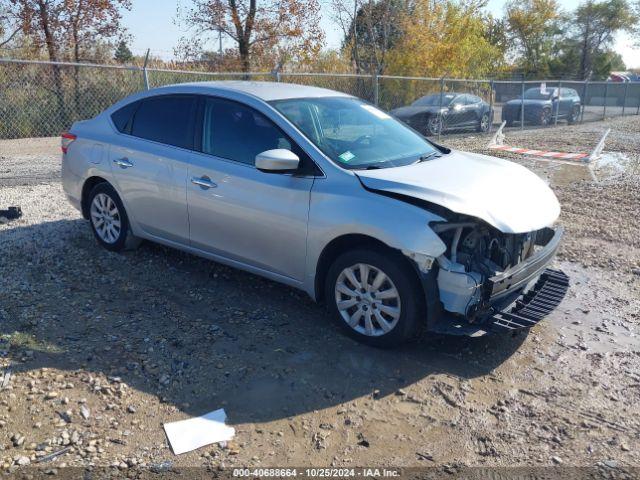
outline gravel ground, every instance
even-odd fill
[[[352,342],[335,329],[320,306],[290,288],[186,254],[147,243],[135,252],[114,254],[98,248],[85,221],[67,204],[60,187],[57,139],[0,142],[0,208],[16,204],[24,210],[24,217],[0,226],[0,367],[13,373],[5,386],[0,372],[0,468],[9,470],[36,463],[46,469],[79,466],[178,468],[188,466],[434,466],[450,472],[465,466],[539,466],[550,465],[630,467],[640,464],[640,342],[637,335],[640,321],[640,199],[636,169],[640,159],[640,118],[630,117],[602,123],[507,134],[512,145],[588,151],[606,126],[613,128],[606,149],[623,155],[595,170],[596,182],[585,166],[519,160],[549,180],[564,205],[561,221],[568,231],[556,265],[572,278],[572,287],[560,308],[528,333],[477,338],[430,336],[395,351],[377,351]],[[224,407],[238,435],[226,445],[214,445],[175,457],[168,446],[161,424]],[[484,153],[486,137],[444,137],[442,143]]]

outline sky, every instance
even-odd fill
[[[183,7],[188,6],[190,0],[133,0],[131,11],[123,11],[123,22],[132,36],[132,50],[135,55],[142,55],[149,48],[154,56],[170,60],[173,56],[173,50],[184,33],[174,21],[178,5]],[[622,56],[628,68],[640,68],[640,48],[634,47],[632,39],[626,34],[619,34],[614,47]],[[326,48],[334,48],[340,46],[342,32],[332,20],[329,14],[324,14],[321,23],[326,35]],[[487,8],[496,16],[502,16],[505,0],[489,0]],[[579,0],[559,0],[561,7],[566,10],[573,10],[579,4]]]

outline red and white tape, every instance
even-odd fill
[[[566,160],[570,160],[583,161],[591,156],[587,153],[568,153],[552,151],[546,151],[507,146],[509,145],[489,145],[488,148],[496,150],[504,151],[526,155],[547,158],[552,158]]]
[[[605,131],[595,148],[591,153],[571,153],[552,151],[547,151],[510,146],[504,144],[505,136],[503,132],[506,123],[504,120],[487,146],[490,149],[516,153],[524,155],[537,157],[541,159],[553,159],[586,163],[596,160],[601,156],[604,147],[605,141],[611,130],[610,128]]]

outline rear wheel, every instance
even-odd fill
[[[442,132],[442,121],[439,115],[433,115],[427,118],[426,126],[426,130],[428,135],[436,135]]]
[[[478,122],[476,129],[479,132],[486,132],[489,130],[490,122],[490,117],[488,112],[484,112]]]
[[[105,248],[112,251],[120,251],[131,248],[135,248],[140,242],[138,238],[132,235],[127,215],[121,200],[114,188],[109,184],[105,182],[97,184],[91,191],[88,198],[89,214],[89,218],[92,230],[98,242]]]
[[[409,339],[418,335],[425,320],[423,294],[418,278],[406,259],[391,251],[382,251],[374,248],[353,250],[343,254],[335,260],[328,273],[325,286],[325,295],[331,315],[347,334],[363,343],[377,347],[388,348],[398,345]]]

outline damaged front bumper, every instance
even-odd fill
[[[428,326],[429,330],[441,333],[477,336],[491,332],[531,328],[557,307],[564,297],[569,285],[568,277],[562,272],[548,268],[558,249],[564,230],[559,227],[554,229],[548,228],[541,231],[541,235],[536,240],[536,244],[541,248],[528,258],[508,270],[487,279],[476,289],[474,306],[466,310],[466,315],[454,314],[445,310],[442,302],[430,302]],[[425,289],[430,280],[425,276]],[[435,279],[437,274],[433,273],[430,278]],[[441,299],[444,292],[440,289]]]

